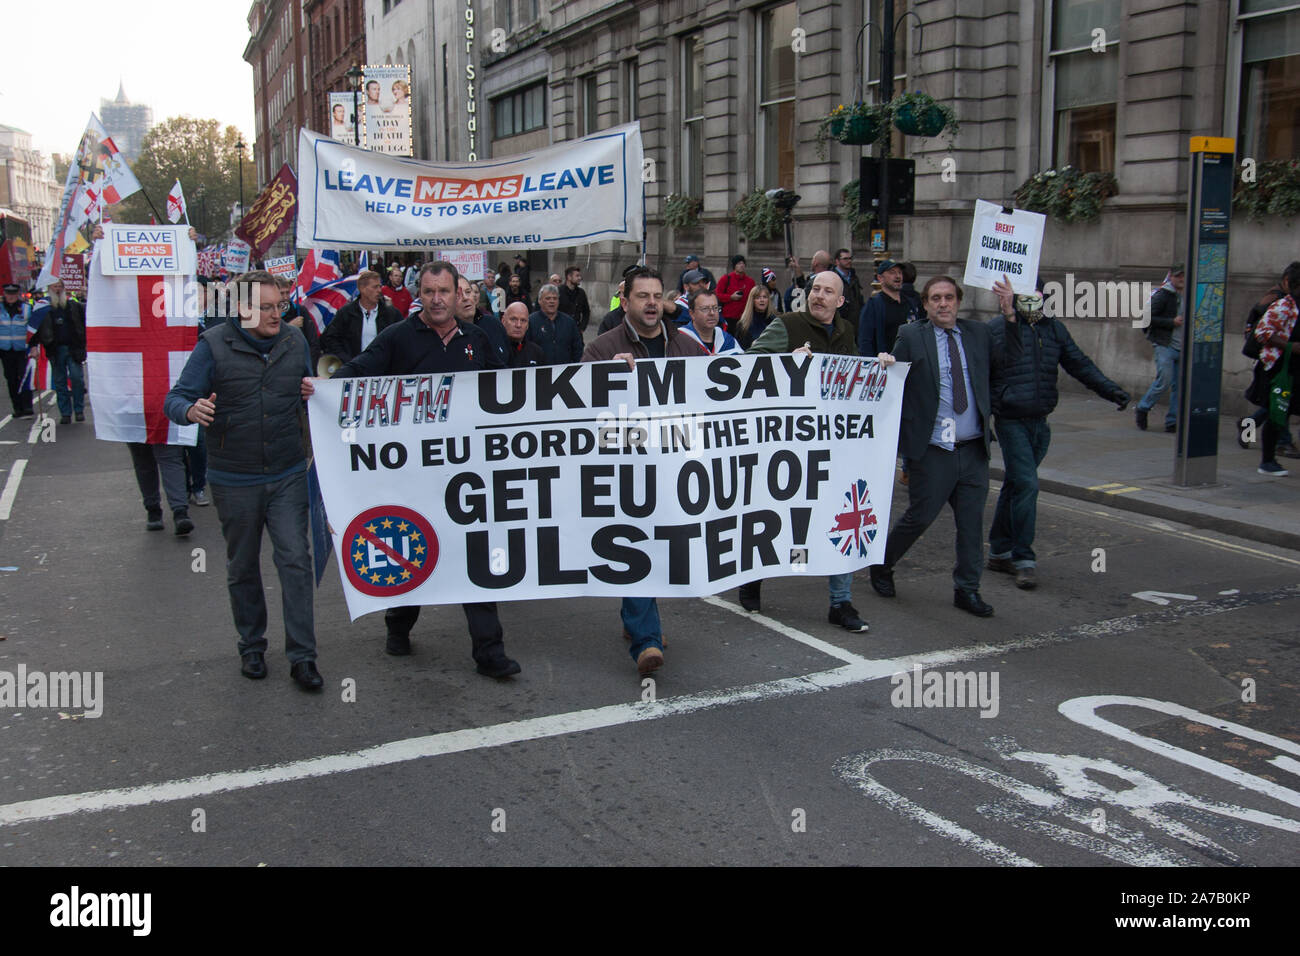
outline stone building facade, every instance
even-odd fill
[[[62,195],[62,184],[56,181],[52,161],[32,146],[30,133],[10,126],[0,125],[0,207],[8,209],[26,221],[30,229],[34,254],[43,254],[48,247],[53,235],[53,225]]]
[[[308,125],[313,130],[330,134],[328,92],[350,92],[353,88],[346,72],[355,64],[363,66],[366,61],[366,38],[364,0],[303,0],[303,12],[308,21],[307,32],[308,71],[310,78],[307,107]]]
[[[253,68],[255,109],[255,143],[251,145],[257,171],[257,183],[245,185],[245,204],[250,205],[262,185],[277,173],[283,162],[297,168],[297,138],[300,127],[311,125],[311,77],[308,53],[308,33],[305,6],[300,0],[254,0],[247,14],[250,37],[242,56]]]

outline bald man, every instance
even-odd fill
[[[501,319],[507,339],[507,365],[512,368],[525,367],[546,364],[544,354],[540,346],[535,342],[525,340],[529,327],[529,313],[527,307],[521,302],[515,302],[508,305]]]

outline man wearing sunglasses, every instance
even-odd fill
[[[1037,469],[1047,454],[1050,438],[1047,418],[1057,405],[1058,366],[1107,401],[1114,402],[1122,412],[1130,401],[1130,395],[1104,375],[1076,344],[1063,322],[1044,314],[1043,283],[1040,277],[1033,295],[1015,295],[1007,276],[993,286],[1002,313],[987,324],[995,349],[1005,349],[1010,363],[992,368],[990,381],[996,433],[1004,461],[1004,478],[990,532],[989,570],[1014,575],[1018,589],[1036,588],[1036,562],[1033,547],[1038,489]],[[1021,347],[1018,357],[1013,349],[1006,349],[1008,336],[1019,336]]]

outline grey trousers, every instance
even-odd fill
[[[908,459],[909,507],[890,533],[887,543],[884,564],[892,569],[941,512],[945,503],[952,506],[956,528],[956,561],[953,573],[954,588],[977,592],[981,578],[983,547],[982,523],[989,482],[989,461],[981,439],[960,445],[950,452],[930,444],[922,459]]]
[[[183,447],[176,445],[153,445],[142,443],[127,443],[132,457],[137,483],[142,494],[143,504],[147,511],[161,511],[159,472],[162,476],[162,488],[173,512],[188,509]]]
[[[312,566],[308,548],[309,506],[305,471],[273,483],[245,486],[228,486],[209,481],[210,492],[227,546],[227,583],[240,654],[266,651],[267,610],[260,565],[263,527],[269,532],[282,595],[286,656],[291,664],[316,660],[314,623]]]

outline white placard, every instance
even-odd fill
[[[138,225],[105,223],[105,238],[98,256],[104,275],[194,275],[197,270],[197,250],[189,235],[189,226]]]
[[[977,199],[963,283],[967,286],[989,289],[1006,274],[1016,294],[1029,294],[1035,292],[1045,221],[1045,215],[1023,210],[1004,211],[1001,205]]]

